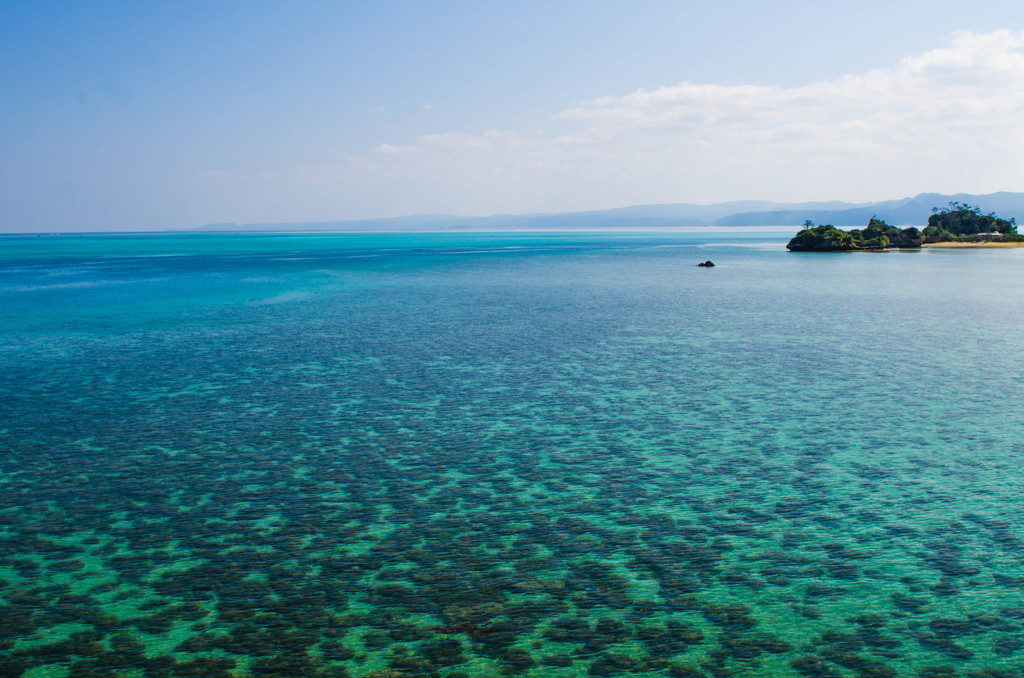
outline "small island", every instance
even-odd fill
[[[828,252],[839,251],[884,251],[894,248],[905,249],[933,245],[1000,246],[1024,244],[1024,236],[1018,234],[1015,219],[1006,220],[991,214],[982,214],[980,208],[953,201],[948,208],[934,208],[923,231],[913,226],[901,229],[873,217],[866,228],[843,231],[830,224],[816,226],[810,221],[804,222],[804,228],[789,241],[786,248],[792,251]]]

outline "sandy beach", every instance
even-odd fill
[[[937,243],[926,243],[921,246],[925,247],[946,248],[1015,248],[1024,247],[1024,242],[941,242]]]

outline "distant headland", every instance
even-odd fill
[[[703,205],[686,203],[643,205],[593,211],[475,216],[424,214],[398,217],[309,222],[226,223],[208,224],[198,230],[221,232],[397,232],[468,230],[561,230],[640,229],[653,230],[684,227],[796,227],[808,220],[821,224],[832,224],[841,228],[860,227],[874,217],[894,225],[923,227],[931,207],[953,201],[980,206],[985,210],[1024,221],[1024,192],[1000,192],[979,195],[962,193],[949,194],[923,193],[912,197],[871,203],[823,202],[776,202],[756,200],[733,201]]]
[[[1015,218],[1003,219],[992,213],[984,214],[979,207],[952,200],[947,208],[933,208],[923,231],[916,227],[898,228],[874,217],[870,218],[867,228],[844,231],[831,224],[816,226],[809,220],[805,221],[804,228],[789,241],[786,248],[793,252],[882,251],[894,248],[905,249],[927,246],[979,247],[984,246],[1024,246],[1024,235],[1018,234]]]

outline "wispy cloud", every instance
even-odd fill
[[[897,148],[919,153],[932,144],[1006,142],[1006,133],[1019,142],[1024,132],[1021,114],[1024,110],[1024,35],[1002,31],[985,35],[956,34],[950,46],[903,60],[895,68],[848,75],[839,79],[792,88],[742,86],[736,87],[684,83],[651,91],[643,90],[621,97],[606,97],[583,103],[559,114],[560,118],[588,123],[579,139],[581,143],[598,144],[626,136],[635,141],[640,137],[672,137],[680,141],[700,140],[726,149],[740,143],[748,150],[796,152],[863,152]]]
[[[307,205],[320,204],[324,214],[354,213],[360,216],[430,211],[476,214],[594,208],[650,202],[707,202],[741,198],[866,200],[892,198],[928,190],[980,192],[1020,189],[1024,184],[1024,56],[1024,33],[999,31],[987,34],[955,33],[943,47],[905,58],[889,67],[795,87],[737,86],[684,82],[666,87],[592,99],[552,113],[548,132],[511,130],[457,131],[424,135],[409,141],[388,140],[361,154],[344,156],[336,165],[304,165],[278,175],[266,187],[270,196],[286,181]]]
[[[559,135],[527,134],[515,131],[456,132],[423,136],[405,144],[388,144],[348,161],[364,172],[396,173],[435,183],[441,191],[466,187],[493,196],[505,189],[526,204],[533,186],[555,187],[574,206],[600,195],[615,202],[755,196],[789,198],[832,197],[848,198],[885,197],[918,190],[997,190],[1024,180],[1019,161],[1024,145],[1024,34],[1006,31],[984,34],[956,33],[944,47],[904,59],[891,67],[796,87],[730,86],[684,82],[670,86],[584,101],[552,116],[553,125],[564,128]]]

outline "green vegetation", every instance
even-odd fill
[[[945,242],[1023,242],[1024,236],[1018,234],[1015,219],[1006,220],[997,217],[992,213],[982,214],[980,208],[952,201],[947,209],[934,208],[923,234],[926,243]]]
[[[844,231],[829,224],[818,226],[805,222],[805,228],[790,240],[786,248],[792,251],[835,251],[882,250],[894,247],[903,248],[916,248],[922,246],[923,238],[921,231],[915,227],[900,229],[873,217],[865,229],[855,229]]]
[[[915,227],[900,229],[872,216],[866,228],[844,231],[829,224],[816,226],[809,220],[804,222],[804,228],[791,239],[786,248],[793,251],[880,251],[892,248],[919,248],[924,243],[953,242],[1024,242],[1024,236],[1018,234],[1015,219],[1002,219],[992,214],[982,214],[980,208],[952,201],[947,209],[934,208],[926,228],[922,231]]]

